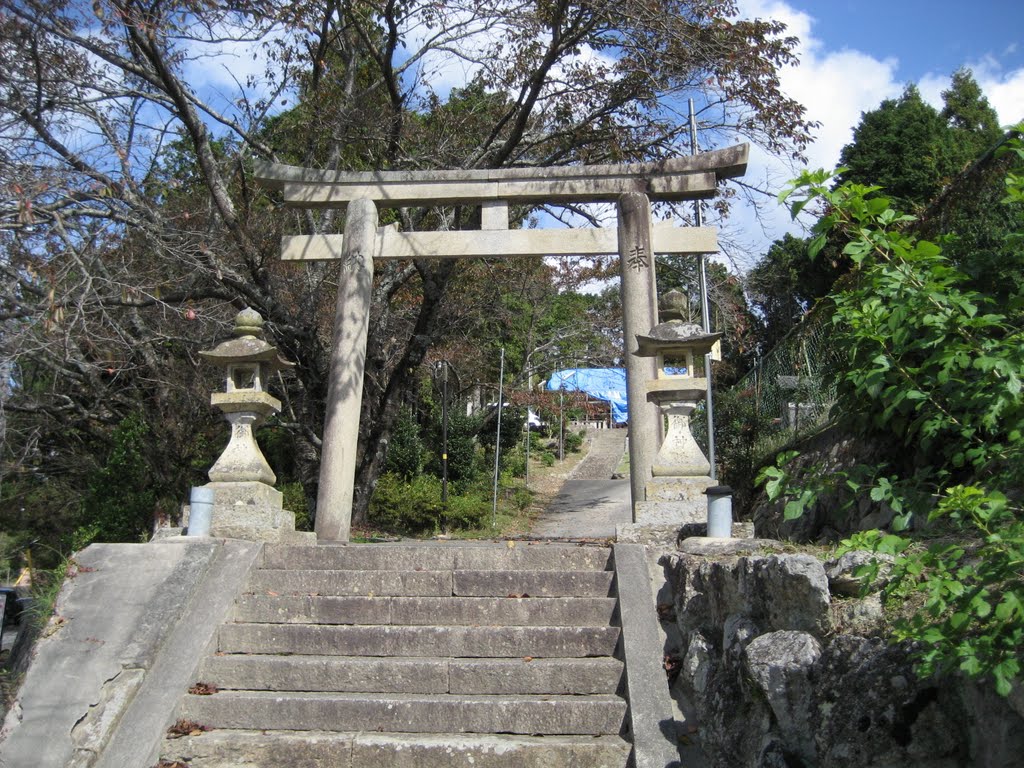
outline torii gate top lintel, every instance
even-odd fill
[[[353,172],[320,170],[261,161],[255,162],[255,179],[265,187],[283,190],[286,204],[301,207],[340,207],[357,198],[369,198],[381,207],[398,207],[418,205],[479,204],[489,201],[521,202],[610,202],[627,192],[644,192],[651,200],[670,201],[704,199],[714,196],[718,180],[744,175],[750,146],[741,144],[696,155],[636,164],[454,170]]]

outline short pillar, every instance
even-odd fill
[[[728,486],[711,486],[704,491],[707,496],[708,509],[707,537],[712,538],[732,538],[732,489]]]
[[[316,508],[315,529],[318,540],[348,541],[350,533],[364,368],[373,279],[372,255],[377,235],[378,215],[374,202],[366,197],[349,202],[343,242],[341,268],[333,328],[333,340]]]
[[[646,383],[656,377],[656,362],[651,358],[635,356],[638,349],[637,335],[645,333],[657,323],[657,299],[655,287],[655,266],[652,248],[650,203],[646,195],[639,193],[626,193],[618,199],[618,240],[628,405],[630,475],[633,519],[636,519],[636,504],[645,499],[645,485],[650,478],[661,435],[661,417],[658,407],[646,399]]]

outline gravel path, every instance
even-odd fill
[[[571,480],[609,480],[621,461],[625,451],[627,429],[622,429],[589,430],[587,438],[590,442],[590,448],[587,457],[581,462],[570,476]]]

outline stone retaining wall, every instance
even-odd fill
[[[999,697],[988,683],[976,683],[957,677],[921,680],[915,675],[905,647],[890,645],[880,634],[882,605],[877,595],[862,599],[848,596],[855,558],[828,565],[807,554],[783,554],[778,543],[748,540],[710,549],[710,540],[686,539],[679,552],[661,558],[674,595],[675,618],[682,640],[677,691],[692,706],[698,722],[698,737],[712,768],[852,768],[859,766],[943,768],[1020,766],[1024,751],[1024,691],[1018,686],[1007,700]]]

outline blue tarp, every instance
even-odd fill
[[[546,384],[547,390],[581,391],[593,398],[608,402],[610,405],[613,422],[624,423],[628,421],[627,406],[627,392],[625,368],[578,368],[555,371]]]

